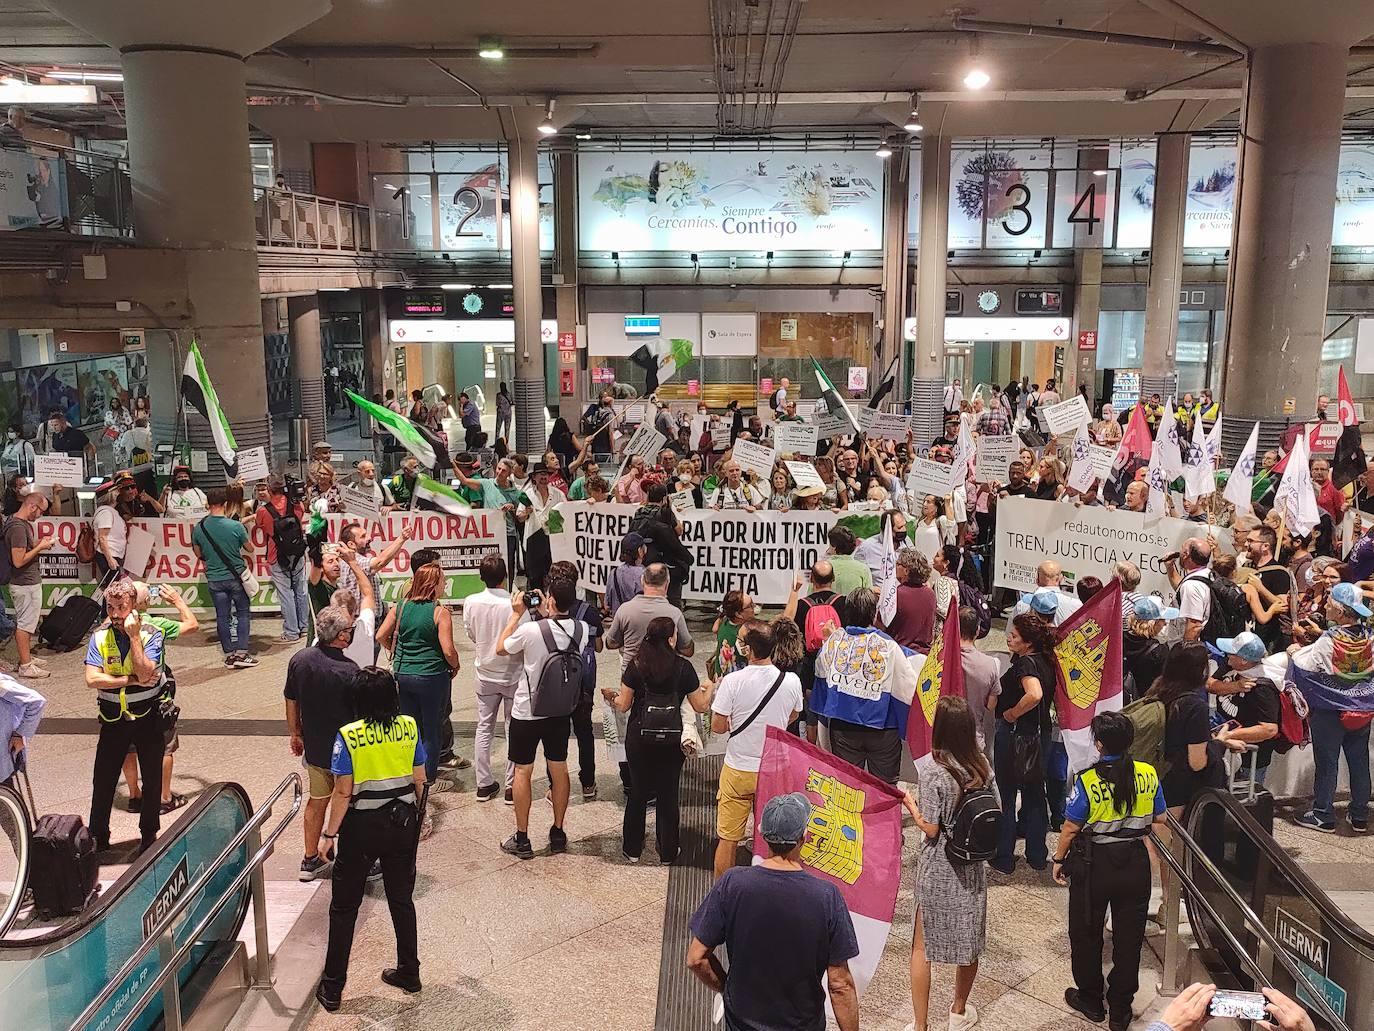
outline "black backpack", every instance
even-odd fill
[[[645,687],[644,704],[639,723],[641,737],[663,742],[679,742],[683,729],[680,699],[671,689],[671,682],[667,680],[669,691],[657,691],[652,689],[647,678],[643,678]]]
[[[1217,579],[1204,572],[1191,574],[1183,580],[1202,580],[1208,587],[1211,598],[1208,618],[1203,628],[1201,636],[1204,641],[1214,645],[1218,639],[1232,638],[1245,630],[1250,616],[1249,606],[1240,587],[1228,579]]]
[[[583,684],[587,665],[583,651],[583,624],[575,620],[569,635],[569,643],[565,649],[558,646],[548,620],[540,620],[538,624],[548,653],[540,667],[538,677],[530,682],[530,709],[534,718],[569,716],[577,709],[583,698]]]
[[[991,860],[997,853],[1002,812],[996,794],[987,786],[963,791],[953,813],[945,844],[946,857],[954,864],[971,864]]]
[[[276,549],[278,563],[284,566],[293,563],[306,554],[307,544],[300,519],[296,516],[294,507],[288,503],[287,512],[283,515],[278,513],[271,503],[266,506],[272,522],[272,536]]]

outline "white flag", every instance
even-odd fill
[[[1085,492],[1091,488],[1096,479],[1096,475],[1091,458],[1091,443],[1086,423],[1080,423],[1071,448],[1071,464],[1066,486],[1078,492]]]
[[[1147,480],[1149,491],[1146,509],[1147,515],[1164,516],[1168,514],[1167,501],[1168,488],[1172,478],[1163,468],[1160,448],[1156,442],[1147,470]]]
[[[1275,496],[1274,508],[1280,512],[1289,531],[1298,536],[1305,536],[1319,523],[1321,514],[1316,502],[1316,497],[1309,466],[1309,450],[1306,435],[1299,432]]]
[[[1218,467],[1220,458],[1222,454],[1222,416],[1218,414],[1213,429],[1206,434],[1205,449],[1207,460],[1214,469]]]
[[[883,625],[890,625],[895,618],[897,607],[897,579],[895,575],[896,555],[892,533],[890,516],[884,520],[883,556],[879,584],[880,590],[878,613]]]
[[[956,472],[954,478],[954,484],[962,483],[967,478],[970,466],[976,459],[976,447],[970,431],[971,420],[961,419],[961,425],[959,435],[956,442],[952,464]]]
[[[1224,499],[1234,505],[1238,515],[1252,511],[1252,494],[1254,474],[1257,464],[1257,451],[1259,423],[1255,422],[1244,450],[1232,470],[1223,494]]]
[[[1184,474],[1184,464],[1182,458],[1182,443],[1176,419],[1173,398],[1166,406],[1157,431],[1152,453],[1152,466],[1157,455],[1160,469],[1171,480]]]
[[[1185,444],[1184,469],[1185,497],[1190,500],[1215,493],[1215,478],[1214,469],[1207,455],[1207,443],[1201,420],[1199,416],[1194,422],[1193,440]]]

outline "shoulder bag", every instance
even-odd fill
[[[733,738],[744,731],[753,723],[777,692],[786,675],[786,671],[780,671],[776,679],[756,708],[740,726],[730,730],[728,737]]]
[[[244,564],[239,574],[239,578],[250,600],[254,599],[260,589],[260,583],[254,575],[246,558],[241,558]],[[205,527],[206,519],[202,519],[197,525],[201,529],[203,538],[209,545],[226,568],[232,571],[234,565],[215,541],[210,533]]]

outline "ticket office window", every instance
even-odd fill
[[[791,396],[813,398],[820,394],[811,360],[813,356],[839,390],[846,393],[850,367],[872,368],[873,362],[873,313],[822,313],[768,312],[759,314],[758,380],[771,379],[775,386],[784,376],[790,380],[794,388]]]

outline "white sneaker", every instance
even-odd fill
[[[48,664],[45,659],[35,656],[31,660],[32,663],[46,668]]]
[[[38,679],[50,677],[52,673],[47,669],[42,667],[32,662],[19,667],[17,672],[19,677],[29,679]]]
[[[969,1031],[979,1023],[979,1014],[971,1002],[966,1001],[964,1014],[949,1013],[949,1031]]]

